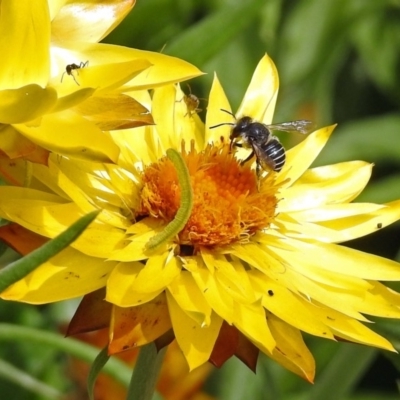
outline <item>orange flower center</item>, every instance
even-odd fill
[[[258,184],[256,175],[248,163],[242,166],[229,150],[229,145],[223,142],[218,145],[208,145],[204,151],[196,152],[192,141],[190,151],[186,152],[182,143],[182,156],[188,168],[190,174],[194,200],[192,212],[189,220],[179,235],[179,244],[195,246],[220,246],[239,241],[245,242],[258,231],[267,228],[273,220],[277,203],[276,193],[278,189],[274,184],[275,173],[271,172],[263,180],[262,185]],[[157,162],[146,167],[143,173],[143,187],[141,195],[141,207],[138,215],[164,219],[167,224],[172,220],[180,206],[180,189],[176,169],[172,163],[166,156]]]

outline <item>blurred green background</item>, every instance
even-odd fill
[[[358,159],[373,162],[375,166],[370,185],[360,197],[360,201],[385,202],[400,198],[400,0],[137,0],[136,7],[120,26],[106,38],[106,42],[175,55],[195,64],[208,75],[190,82],[191,91],[199,97],[207,98],[214,70],[222,83],[235,110],[240,102],[256,65],[265,52],[274,59],[280,75],[280,90],[274,123],[302,118],[312,119],[319,126],[339,124],[332,138],[317,160],[318,165]],[[386,400],[399,398],[398,384],[400,361],[398,356],[359,346],[318,340],[307,337],[307,341],[317,360],[316,384],[311,386],[263,357],[260,361],[257,375],[252,374],[236,360],[229,361],[225,367],[215,373],[206,387],[216,398],[225,400],[334,399]],[[69,390],[71,384],[65,377],[64,356],[54,349],[24,343],[18,346],[0,338],[0,356],[4,359],[13,360],[13,364],[61,391]],[[1,320],[46,329],[53,329],[71,316],[74,306],[69,303],[40,307],[1,302],[0,307]],[[400,225],[395,225],[347,245],[399,261]],[[4,378],[0,378],[0,399],[44,399],[51,398],[22,389]],[[373,328],[383,334],[400,350],[400,322],[378,321]],[[282,135],[286,147],[294,146],[297,137]],[[206,102],[202,101],[201,108],[206,110]]]

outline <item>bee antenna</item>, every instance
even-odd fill
[[[222,111],[232,116],[236,119],[235,115],[231,112],[225,109],[219,109]]]
[[[221,126],[228,125],[233,126],[236,124],[232,123],[222,123],[209,127],[209,129],[213,129]]]

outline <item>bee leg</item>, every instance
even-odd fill
[[[240,164],[243,165],[247,162],[253,158],[254,154],[254,152],[251,152],[251,153],[246,159],[242,160]],[[257,168],[259,168],[259,164],[257,161]],[[242,147],[241,145],[240,147]]]
[[[257,160],[256,165],[256,171],[257,179],[260,180],[261,174],[262,169],[259,162]]]

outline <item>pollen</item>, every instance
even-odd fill
[[[189,245],[197,248],[203,246],[221,246],[236,242],[246,242],[258,231],[268,228],[273,220],[276,212],[278,188],[274,186],[275,172],[268,173],[260,183],[249,162],[242,166],[230,151],[229,144],[223,141],[218,144],[208,144],[204,151],[197,152],[193,141],[188,152],[183,143],[181,152],[190,173],[194,201],[191,215],[183,230],[178,234],[177,243],[184,245]],[[164,220],[167,224],[172,220],[180,206],[180,189],[177,174],[173,164],[167,157],[163,157],[158,162],[148,165],[143,172],[143,188],[141,194],[141,206],[137,216],[149,216]]]

